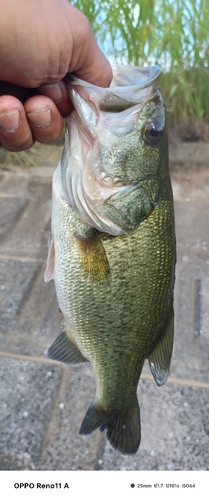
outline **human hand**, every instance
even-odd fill
[[[51,141],[59,136],[63,127],[63,118],[71,112],[73,106],[71,102],[63,79],[67,73],[74,72],[79,77],[94,84],[105,87],[109,85],[112,78],[112,70],[104,55],[97,45],[88,21],[84,15],[65,0],[12,0],[8,2],[0,0],[1,11],[0,22],[0,48],[1,52],[0,63],[0,142],[8,151],[19,151],[30,148],[36,140],[42,143]]]

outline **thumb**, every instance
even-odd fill
[[[99,47],[92,32],[89,21],[87,19],[81,12],[74,8],[71,12],[71,21],[73,40],[73,48],[71,58],[69,65],[68,72],[74,72],[80,78],[93,84],[103,87],[107,87],[109,86],[113,76],[110,64]]]

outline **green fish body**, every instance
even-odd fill
[[[65,148],[62,159],[55,172],[53,180],[52,219],[52,233],[45,276],[46,281],[54,279],[59,306],[66,324],[47,352],[49,357],[70,364],[75,364],[88,361],[93,365],[96,381],[95,399],[88,409],[80,430],[80,434],[88,434],[97,428],[107,431],[107,437],[113,447],[123,453],[136,453],[140,443],[140,416],[136,390],[145,359],[149,360],[151,371],[158,385],[163,385],[168,375],[173,343],[173,299],[175,256],[175,237],[173,200],[168,165],[168,144],[165,120],[165,110],[158,84],[159,68],[142,68],[120,67],[116,70],[115,82],[108,90],[95,87],[72,76],[69,86],[75,109],[68,120]],[[127,78],[134,81],[134,85],[127,85]]]

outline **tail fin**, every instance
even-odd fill
[[[120,451],[123,454],[133,454],[137,452],[140,442],[141,437],[140,422],[140,413],[139,406],[137,401],[134,407],[130,408],[126,413],[121,415],[119,414],[109,413],[106,409],[98,408],[93,402],[89,407],[80,429],[79,434],[89,434],[99,427],[101,431],[107,429],[107,433],[106,436],[113,448]]]

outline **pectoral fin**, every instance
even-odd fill
[[[167,324],[165,332],[151,353],[148,358],[150,369],[155,380],[158,386],[160,386],[164,384],[168,376],[173,347],[174,327],[174,315],[173,310]]]
[[[77,234],[75,235],[83,271],[84,271],[87,277],[96,281],[101,281],[106,280],[110,272],[109,264],[107,258],[105,250],[96,230],[92,229],[84,236]]]
[[[82,363],[88,361],[82,354],[79,349],[71,340],[65,328],[60,331],[60,332],[54,341],[45,354],[48,358],[59,361],[65,363],[69,365],[74,365]]]

